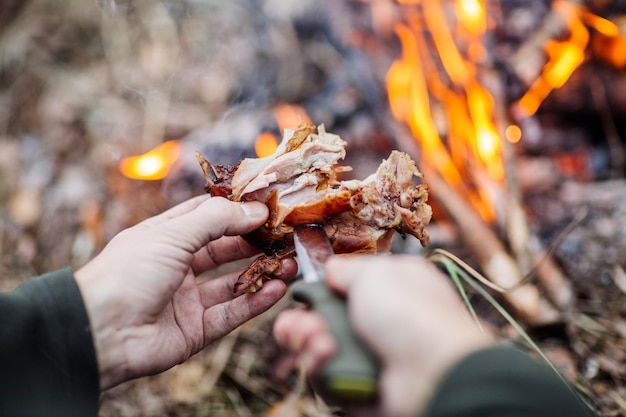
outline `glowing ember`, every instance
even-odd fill
[[[505,130],[505,136],[507,140],[511,143],[516,143],[520,141],[522,137],[522,131],[520,127],[516,125],[509,125]]]
[[[166,177],[171,167],[178,157],[180,152],[180,144],[176,141],[169,141],[143,154],[125,158],[120,162],[119,167],[122,174],[128,178],[144,180],[159,180]]]

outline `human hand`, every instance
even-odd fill
[[[261,203],[234,203],[222,198],[201,196],[189,200],[161,214],[146,220],[114,237],[101,253],[74,274],[84,300],[91,324],[100,373],[100,386],[103,391],[129,379],[158,373],[184,361],[212,342],[228,333],[244,322],[268,309],[286,293],[286,284],[280,280],[272,280],[266,283],[260,291],[233,298],[232,290],[239,273],[234,273],[202,283],[196,281],[197,276],[222,264],[254,255],[259,251],[248,244],[239,236],[251,231],[265,223],[268,213],[267,208]],[[283,262],[282,280],[290,279],[296,273],[296,263],[291,259]]]
[[[424,409],[438,382],[452,365],[468,354],[492,343],[492,338],[477,327],[446,276],[423,258],[412,256],[353,256],[332,258],[326,265],[328,285],[337,292],[346,295],[351,323],[355,331],[378,358],[382,368],[379,382],[380,408],[375,415],[400,417],[417,415]],[[274,326],[274,334],[279,344],[298,356],[308,374],[315,374],[336,351],[335,342],[321,316],[310,310],[285,310],[278,316]]]

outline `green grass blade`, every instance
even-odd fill
[[[539,347],[522,327],[495,298],[479,285],[473,277],[480,274],[464,263],[460,267],[455,260],[447,256],[446,251],[439,250],[428,257],[434,262],[443,265],[449,275],[455,284],[475,320],[478,322],[478,318],[470,302],[462,282],[467,284],[490,304],[515,330],[522,338],[557,374],[562,380],[566,382],[564,378]],[[471,269],[471,277],[467,270],[467,269]]]
[[[441,263],[457,288],[463,300],[474,320],[480,329],[483,330],[482,326],[479,319],[463,285],[462,281],[457,272],[459,268],[454,262],[449,259],[443,258],[441,261]]]

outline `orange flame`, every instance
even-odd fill
[[[412,31],[404,25],[396,25],[396,32],[401,41],[403,48],[404,59],[393,64],[387,74],[389,98],[392,110],[395,116],[405,120],[421,142],[425,153],[435,166],[441,171],[445,172],[447,179],[455,183],[460,183],[461,179],[442,144],[430,111],[430,105],[427,86],[422,65],[415,51],[416,42]]]
[[[562,87],[572,74],[585,61],[585,50],[589,42],[589,32],[581,20],[584,10],[579,6],[562,1],[556,1],[553,6],[562,13],[568,24],[570,31],[570,38],[564,41],[551,41],[546,44],[545,49],[548,59],[540,76],[523,97],[517,103],[527,116],[535,114],[541,104],[554,89]]]
[[[293,104],[282,103],[274,107],[274,116],[281,133],[286,128],[295,128],[303,123],[311,125],[311,120],[302,106]],[[268,156],[273,154],[277,148],[280,140],[271,132],[265,131],[259,134],[255,141],[255,154],[260,158]]]
[[[617,25],[611,21],[587,11],[589,10],[581,9],[581,15],[584,21],[591,27],[592,27],[601,34],[608,37],[616,37],[620,35],[620,31]]]
[[[504,169],[501,157],[501,139],[499,135],[492,119],[494,112],[494,106],[493,99],[487,90],[479,84],[475,82],[467,88],[467,97],[469,112],[474,123],[475,141],[475,153],[483,163],[490,177],[496,180],[501,180],[504,176]]]
[[[591,49],[595,56],[602,60],[607,62],[617,68],[623,69],[626,65],[626,37],[621,34],[619,29],[616,24],[599,16],[594,15],[588,12],[584,12],[583,17],[586,23],[598,32],[591,40]]]
[[[144,180],[159,180],[166,177],[171,167],[178,158],[180,151],[180,145],[177,140],[168,141],[153,149],[143,154],[125,158],[120,162],[119,167],[122,174],[128,178]]]
[[[422,149],[422,164],[436,170],[462,195],[472,202],[477,211],[488,221],[494,218],[495,190],[501,187],[506,175],[502,153],[504,140],[515,143],[522,139],[523,133],[519,126],[512,124],[498,125],[496,117],[497,112],[495,100],[490,92],[479,80],[479,71],[487,56],[484,40],[490,21],[485,0],[395,0],[404,5],[400,17],[402,23],[396,23],[395,32],[400,41],[402,55],[390,66],[386,78],[387,90],[392,116],[407,124]],[[569,31],[567,39],[551,40],[544,46],[547,60],[540,76],[517,103],[517,108],[527,115],[534,114],[551,91],[563,86],[575,71],[585,60],[589,44],[602,58],[620,68],[626,68],[626,36],[622,36],[614,23],[591,13],[582,6],[563,0],[554,0],[553,7],[563,18]],[[452,18],[450,6],[454,6],[456,21]],[[588,27],[595,29],[593,39]],[[476,175],[475,167],[481,168]]]
[[[484,219],[492,220],[495,215],[489,194],[468,188],[465,178],[469,169],[468,158],[481,165],[493,180],[500,182],[505,174],[501,158],[501,139],[493,119],[493,99],[487,90],[475,81],[476,71],[474,60],[483,56],[477,47],[481,42],[481,37],[486,29],[486,13],[481,0],[458,0],[455,6],[465,14],[459,22],[466,31],[464,49],[459,46],[453,37],[442,2],[438,0],[420,2],[423,15],[409,15],[410,26],[398,23],[395,28],[402,47],[402,56],[389,67],[386,79],[390,106],[394,117],[407,123],[423,150],[422,162],[437,170],[452,186],[469,199]],[[428,43],[424,37],[424,28],[428,29],[437,52],[437,58],[445,71],[444,78],[428,53]],[[447,126],[433,120],[443,110],[446,115]],[[401,0],[405,5],[414,1]],[[420,24],[423,17],[424,25]]]
[[[281,132],[286,128],[295,128],[302,123],[313,124],[303,107],[299,105],[282,103],[277,105],[274,109],[274,115]]]
[[[486,31],[486,12],[484,4],[481,0],[457,0],[455,4],[458,18],[462,26],[473,36],[480,36]]]
[[[422,5],[427,27],[431,33],[435,44],[443,65],[447,73],[455,84],[466,85],[474,76],[474,70],[472,66],[468,64],[461,54],[456,45],[446,18],[444,8],[439,0],[427,0]]]
[[[258,158],[263,158],[272,155],[278,147],[278,140],[274,134],[268,131],[260,132],[255,141],[255,152]]]
[[[626,37],[622,36],[610,37],[600,35],[593,37],[591,44],[591,48],[595,56],[619,69],[623,69],[626,68]]]

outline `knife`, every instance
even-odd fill
[[[345,299],[328,288],[325,282],[324,263],[334,253],[329,240],[322,226],[316,225],[298,225],[294,231],[294,240],[299,269],[304,279],[293,285],[292,296],[294,300],[305,303],[324,318],[337,343],[338,349],[336,355],[327,362],[319,375],[322,388],[334,398],[352,402],[361,402],[375,399],[377,392],[377,365],[372,355],[359,341],[352,329],[348,317]]]

